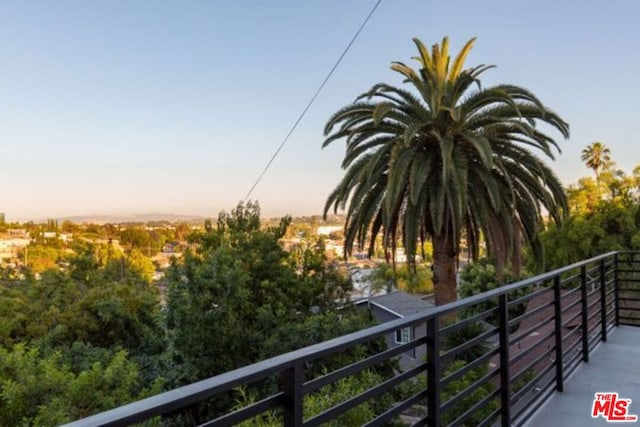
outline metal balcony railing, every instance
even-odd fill
[[[373,400],[403,384],[426,384],[422,388],[376,412],[366,425],[385,425],[394,420],[410,425],[440,426],[445,425],[521,425],[555,390],[562,391],[564,382],[580,363],[589,361],[589,355],[600,342],[606,341],[608,332],[618,324],[640,326],[640,252],[611,252],[428,311],[386,323],[291,352],[71,423],[66,426],[114,426],[127,425],[153,419],[155,423],[172,425],[171,417],[198,403],[215,401],[216,396],[269,379],[278,386],[278,391],[246,406],[232,409],[200,424],[207,426],[231,425],[268,413],[276,414],[285,426],[314,426],[335,420],[363,403]],[[389,376],[378,384],[312,416],[305,414],[305,396],[323,392],[328,386],[365,370],[374,368],[415,349],[422,349],[426,356],[412,368]],[[426,333],[396,347],[392,347],[317,377],[308,378],[308,368],[316,361],[389,335],[405,327],[422,327]],[[452,338],[472,328],[476,331],[451,345]],[[467,379],[464,389],[458,389],[462,379]]]

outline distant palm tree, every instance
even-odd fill
[[[581,160],[584,161],[587,167],[593,170],[596,176],[596,182],[599,183],[600,174],[607,166],[611,164],[611,150],[601,142],[594,142],[582,150]]]
[[[513,85],[501,85],[481,89],[478,76],[492,66],[480,66],[464,69],[464,62],[476,39],[470,40],[452,62],[448,50],[448,39],[444,38],[441,45],[434,45],[431,52],[417,39],[419,71],[395,61],[390,68],[403,76],[408,88],[380,83],[334,114],[326,125],[324,146],[344,138],[346,142],[346,151],[342,166],[346,171],[342,180],[329,196],[324,211],[346,209],[345,240],[346,253],[351,253],[354,243],[364,248],[368,244],[372,255],[376,236],[382,232],[385,251],[393,253],[400,235],[410,263],[414,265],[417,244],[431,237],[433,245],[433,278],[437,305],[456,300],[456,264],[461,236],[464,231],[473,257],[477,259],[480,235],[485,238],[488,250],[501,269],[523,237],[531,246],[536,260],[542,263],[542,249],[537,237],[545,211],[558,223],[568,210],[564,191],[555,174],[531,149],[553,159],[553,149],[560,150],[554,139],[536,128],[536,121],[545,122],[567,138],[569,134],[568,124],[547,108],[529,91]]]

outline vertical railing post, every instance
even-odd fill
[[[428,425],[431,427],[441,427],[440,400],[440,396],[441,392],[440,388],[441,370],[439,357],[440,349],[439,324],[437,316],[427,320],[427,397]]]
[[[297,363],[281,373],[283,383],[284,405],[283,404],[284,427],[301,427],[303,424],[303,384],[304,372],[302,363]]]
[[[504,293],[499,296],[499,345],[500,367],[500,381],[501,403],[501,425],[504,427],[510,426],[511,418],[511,412],[510,399],[511,395],[510,374],[509,330],[508,294]]]
[[[615,325],[618,326],[620,325],[620,317],[619,310],[620,312],[619,301],[619,271],[618,273],[619,265],[619,254],[617,251],[614,255],[614,288],[615,320]]]
[[[606,343],[607,340],[607,330],[606,307],[606,275],[605,260],[601,259],[599,264],[600,284],[600,294],[601,326],[601,340]]]
[[[554,294],[554,312],[555,334],[555,349],[556,381],[556,390],[562,392],[564,388],[563,367],[563,345],[562,322],[561,290],[560,275],[556,275],[553,280]]]
[[[582,265],[580,272],[581,300],[581,306],[582,314],[581,318],[582,324],[582,360],[585,362],[589,362],[589,332],[588,317],[587,282],[586,265]]]

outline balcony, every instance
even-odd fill
[[[618,391],[622,397],[631,398],[630,391],[638,392],[637,383],[629,387],[629,378],[638,379],[640,371],[639,353],[640,321],[640,252],[612,252],[421,313],[409,316],[285,354],[71,423],[66,426],[121,426],[149,420],[170,422],[171,418],[201,402],[213,402],[239,388],[269,381],[277,386],[277,391],[241,407],[237,407],[199,425],[212,426],[232,425],[265,414],[272,414],[286,426],[314,426],[335,420],[351,410],[403,386],[411,385],[411,393],[375,412],[366,425],[377,426],[396,420],[408,425],[504,425],[557,425],[560,419],[564,426],[576,419],[575,426],[590,423],[594,391]],[[397,371],[375,384],[318,413],[310,414],[305,406],[305,398],[323,392],[341,380],[386,363],[418,348],[427,356],[405,372]],[[404,344],[383,350],[319,376],[310,376],[309,368],[316,361],[356,348],[409,327],[425,328],[427,336],[416,336]],[[636,404],[629,412],[640,413],[640,405]]]
[[[538,413],[533,415],[527,425],[532,427],[537,426],[552,426],[557,424],[557,420],[562,420],[562,425],[568,427],[578,427],[606,424],[603,418],[597,419],[592,418],[591,411],[595,393],[602,392],[617,392],[621,398],[633,398],[629,414],[640,415],[639,393],[640,387],[640,328],[629,326],[617,326],[607,338],[607,342],[600,345],[591,357],[588,363],[579,367],[573,376],[566,381],[563,392],[554,394]]]

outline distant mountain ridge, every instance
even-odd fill
[[[166,214],[165,213],[151,213],[147,214],[115,215],[102,215],[104,214],[70,216],[55,218],[60,222],[69,221],[75,223],[92,223],[96,224],[113,223],[120,223],[137,222],[142,223],[158,221],[181,222],[185,222],[192,223],[196,222],[200,223],[204,221],[205,217],[194,215]]]

